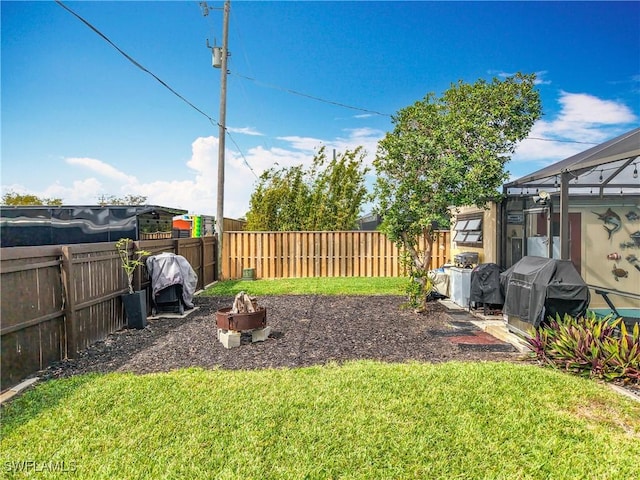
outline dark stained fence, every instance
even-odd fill
[[[2,249],[0,273],[1,303],[0,311],[1,319],[1,387],[2,391],[16,381],[65,357],[66,346],[65,329],[65,308],[63,300],[62,284],[60,278],[62,259],[60,247],[52,246],[43,247],[18,247]]]
[[[112,243],[99,243],[62,246],[62,276],[66,302],[65,317],[67,344],[67,357],[74,358],[76,353],[105,338],[108,334],[124,327],[125,322],[120,295],[127,291],[126,280],[117,252]]]
[[[0,391],[13,386],[21,379],[65,358],[73,358],[79,351],[104,338],[109,334],[124,327],[126,322],[120,296],[127,291],[126,278],[113,242],[60,246],[3,248],[1,252],[0,272],[1,302],[1,364]],[[134,243],[137,249],[149,250],[153,254],[169,252],[184,256],[198,274],[198,290],[215,281],[216,237],[204,238],[151,240]],[[134,277],[134,289],[150,291],[150,282],[144,269],[137,271]]]

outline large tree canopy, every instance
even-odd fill
[[[508,177],[505,167],[518,142],[525,138],[541,113],[541,105],[538,91],[534,88],[535,76],[518,73],[503,80],[495,79],[491,82],[480,80],[473,84],[459,82],[451,86],[440,98],[430,93],[422,100],[401,110],[393,117],[394,129],[380,141],[374,165],[377,171],[375,194],[377,202],[376,210],[383,218],[382,230],[409,253],[411,274],[420,289],[416,296],[423,296],[418,301],[423,306],[427,270],[430,263],[432,247],[432,225],[436,222],[448,222],[451,207],[469,205],[485,206],[488,201],[499,197],[498,189]],[[418,248],[418,239],[423,236],[427,239],[427,246],[422,252]]]
[[[276,169],[270,169],[263,173],[250,201],[250,209],[246,216],[247,221],[246,230],[275,231],[349,230],[356,227],[358,215],[367,193],[364,183],[367,169],[364,165],[365,154],[360,147],[328,160],[323,146],[314,158],[312,166],[306,171],[301,165]]]

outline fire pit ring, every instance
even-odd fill
[[[265,328],[267,319],[266,308],[260,306],[255,312],[245,313],[231,313],[231,307],[221,309],[216,312],[216,324],[218,328],[223,330],[244,331]]]

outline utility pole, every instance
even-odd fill
[[[224,193],[225,159],[226,121],[227,72],[228,46],[228,30],[230,6],[230,0],[226,0],[224,4],[223,13],[223,38],[222,48],[213,47],[213,66],[221,69],[220,105],[219,122],[219,137],[217,175],[217,197],[216,220],[216,232],[218,239],[217,266],[217,278],[222,279],[222,261],[223,237],[224,229],[223,225],[224,219]],[[208,14],[208,8],[205,14]]]

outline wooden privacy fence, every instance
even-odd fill
[[[126,326],[120,294],[127,292],[126,280],[114,243],[95,243],[61,246],[20,247],[2,248],[0,261],[1,315],[1,363],[0,390],[4,390],[23,378],[65,358],[73,358],[77,352],[104,338],[109,334]],[[198,290],[215,280],[217,243],[215,237],[156,240],[135,242],[136,248],[148,250],[153,254],[169,252],[184,256],[198,275]],[[146,289],[151,283],[144,273],[137,271],[133,281],[136,290]]]
[[[406,274],[400,261],[401,253],[397,246],[379,231],[304,232],[254,232],[236,231],[223,233],[222,275],[224,279],[236,279],[242,277],[243,269],[255,268],[257,278],[326,277],[396,277]],[[440,267],[448,261],[450,252],[449,231],[437,231],[434,240],[431,268]],[[423,249],[426,243],[424,239],[420,242]]]

